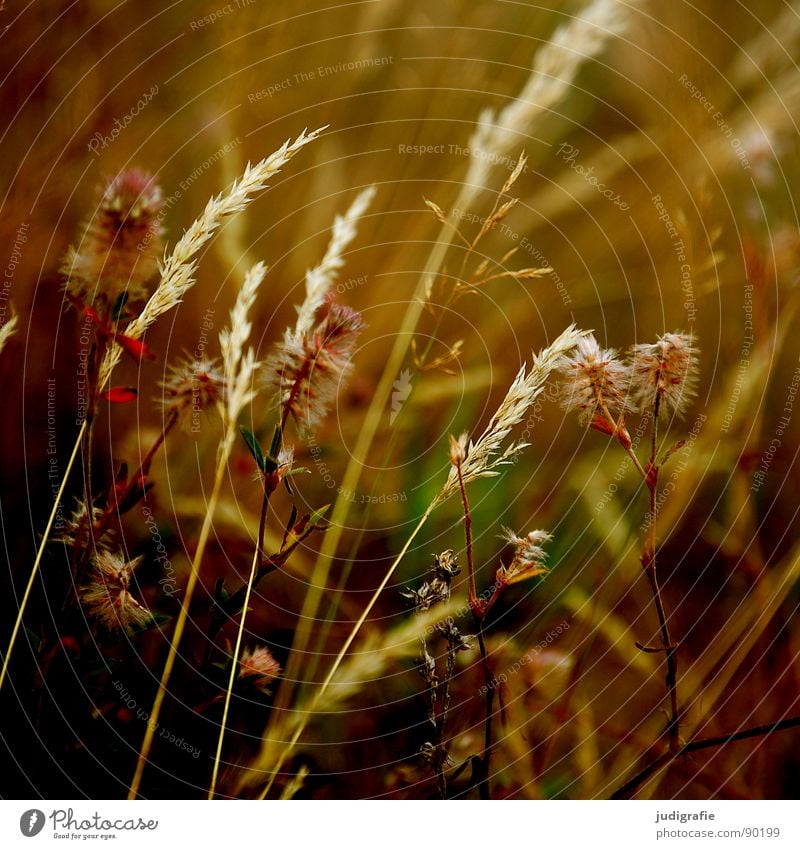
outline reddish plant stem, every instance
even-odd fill
[[[677,648],[671,638],[656,569],[656,531],[658,468],[651,464],[653,484],[648,483],[650,498],[650,534],[648,543],[642,558],[642,564],[650,586],[654,604],[658,616],[661,640],[666,659],[666,675],[665,680],[670,702],[670,718],[667,728],[671,751],[675,751],[680,747],[679,734],[679,713],[677,687]]]
[[[464,514],[464,520],[467,562],[468,567],[469,601],[470,608],[474,611],[478,608],[479,604],[477,596],[476,580],[472,546],[472,519],[460,462],[456,466]]]
[[[475,778],[481,799],[490,799],[490,781],[489,772],[492,742],[492,723],[494,690],[491,670],[483,632],[483,623],[485,616],[484,606],[477,596],[475,572],[472,545],[472,519],[460,462],[456,466],[464,514],[466,551],[468,569],[469,591],[469,604],[476,626],[486,690],[485,699],[484,744],[479,773]]]
[[[629,435],[622,422],[615,422],[604,402],[599,403],[601,410],[617,439],[628,454],[647,487],[649,495],[648,538],[641,557],[642,566],[649,583],[654,606],[658,617],[661,642],[666,661],[665,683],[670,702],[670,717],[666,731],[670,744],[670,750],[675,751],[680,748],[679,727],[679,714],[677,684],[678,669],[677,662],[677,647],[672,641],[657,575],[656,561],[657,547],[656,527],[658,506],[657,502],[659,473],[660,469],[656,463],[658,439],[658,419],[661,396],[657,394],[654,402],[651,448],[651,453],[646,469],[642,466],[633,448]]]

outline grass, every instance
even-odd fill
[[[648,3],[558,3],[546,8],[482,1],[462,10],[387,2],[356,5],[347,21],[308,2],[287,17],[253,4],[195,32],[192,6],[165,14],[160,31],[178,46],[161,51],[154,27],[122,8],[98,22],[89,42],[111,46],[110,57],[57,64],[40,95],[38,20],[20,17],[14,86],[6,141],[19,155],[3,205],[8,223],[36,221],[16,253],[9,288],[15,316],[0,326],[0,386],[25,419],[8,415],[0,487],[8,585],[0,634],[4,745],[12,756],[2,795],[150,797],[429,798],[781,797],[790,793],[798,706],[796,420],[796,132],[798,19],[777,2],[752,11],[712,5],[674,17]],[[583,428],[556,401],[572,326],[622,350],[683,329],[699,341],[699,385],[684,418],[637,435],[638,420],[608,407]],[[136,166],[154,173],[133,204],[120,200],[133,232],[152,203],[161,210],[129,274],[106,274],[126,254],[120,232],[103,229],[109,205],[93,187]],[[432,555],[452,549],[460,559],[447,607],[471,648],[455,653],[425,635],[446,610],[410,611],[399,591],[424,586]],[[155,81],[160,92],[98,156],[87,155],[82,134],[105,133]],[[548,531],[546,567],[497,587],[515,571],[532,527]],[[446,686],[417,674],[418,655],[441,649]],[[244,653],[279,664],[280,676],[240,674]],[[84,600],[105,591],[120,620],[94,618]],[[98,578],[97,550],[113,551],[130,569]],[[81,28],[72,20],[51,35],[54,57]],[[175,383],[182,350],[200,367]],[[463,457],[453,464],[449,439],[466,430]],[[663,449],[681,438],[688,444],[663,463]]]

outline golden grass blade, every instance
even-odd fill
[[[233,688],[238,670],[241,647],[245,621],[257,569],[259,557],[259,548],[256,544],[253,556],[242,608],[232,660],[230,673],[224,701],[223,715],[221,720],[210,785],[207,798],[211,800],[215,797],[221,757]]]
[[[491,109],[484,110],[479,119],[477,128],[470,142],[470,148],[506,155],[526,137],[536,121],[548,112],[569,93],[576,76],[585,61],[599,54],[611,39],[621,34],[627,26],[630,5],[613,0],[593,0],[566,24],[559,27],[547,43],[537,51],[528,81],[515,99],[497,114]],[[466,181],[482,182],[489,166],[488,157],[474,157]]]
[[[70,474],[81,445],[87,427],[85,419],[79,431],[53,504],[49,518],[32,567],[31,572],[18,612],[7,649],[4,655],[2,669],[0,673],[0,690],[6,678],[12,653],[22,622],[24,614],[32,589],[35,579],[38,574],[46,544],[51,533],[63,494]]]
[[[171,676],[180,643],[189,614],[189,609],[199,574],[199,567],[204,555],[211,529],[229,454],[234,441],[235,431],[231,428],[230,438],[226,437],[223,442],[223,449],[218,460],[212,490],[198,540],[197,548],[191,566],[189,577],[167,657],[150,713],[145,734],[137,760],[135,771],[129,790],[128,800],[137,799],[143,774],[152,746],[168,684]]]

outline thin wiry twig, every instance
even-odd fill
[[[729,734],[689,742],[675,751],[666,752],[634,776],[612,794],[611,799],[626,799],[633,793],[648,779],[682,756],[692,752],[724,745],[741,740],[767,735],[779,731],[800,727],[800,715],[772,723],[753,727]]]

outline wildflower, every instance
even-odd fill
[[[578,341],[573,356],[562,358],[559,368],[566,379],[562,382],[561,391],[562,404],[565,409],[579,410],[581,423],[591,423],[596,417],[613,421],[613,417],[635,411],[630,391],[631,374],[629,367],[618,358],[615,349],[602,349],[593,335],[589,334]]]
[[[129,589],[133,573],[141,561],[141,556],[132,561],[127,561],[119,554],[108,551],[97,551],[93,558],[89,583],[80,590],[80,598],[84,609],[101,627],[110,632],[121,630],[129,633],[152,622],[152,614],[132,596]]]
[[[339,385],[345,380],[352,368],[350,361],[358,335],[364,326],[360,314],[345,306],[327,300],[316,314],[317,323],[307,332],[287,330],[277,352],[268,360],[267,379],[278,388],[280,401],[285,417],[292,415],[298,422],[302,421],[311,428],[322,419],[335,396]]]
[[[652,410],[663,418],[668,418],[673,415],[681,416],[696,393],[697,373],[697,350],[693,345],[691,336],[679,333],[666,333],[654,343],[636,345],[631,350],[632,389],[637,403],[642,410]]]
[[[239,678],[251,682],[257,689],[267,690],[269,684],[281,674],[281,668],[278,662],[273,656],[267,647],[258,647],[251,650],[245,650],[241,657],[239,667]]]
[[[163,390],[161,400],[165,411],[176,414],[185,420],[189,414],[194,415],[220,404],[224,393],[225,381],[217,360],[206,360],[187,357],[170,368],[171,375],[161,383]]]
[[[156,274],[162,249],[160,215],[163,203],[161,190],[150,175],[137,169],[119,172],[101,191],[95,216],[88,222],[80,246],[68,251],[62,269],[67,279],[68,294],[88,304],[102,301],[109,308],[115,307],[123,294],[130,301],[141,300],[146,294],[145,284]]]
[[[511,564],[507,567],[503,565],[497,570],[496,577],[498,584],[502,586],[515,583],[545,574],[548,570],[544,563],[547,556],[541,545],[553,539],[550,534],[541,530],[532,531],[524,538],[520,537],[506,527],[503,538],[514,547],[515,551]]]

